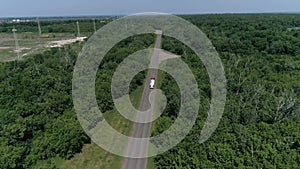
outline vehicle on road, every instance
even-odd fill
[[[154,89],[155,82],[155,78],[150,78],[150,86],[149,84],[150,89]]]

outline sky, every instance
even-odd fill
[[[18,17],[41,16],[72,16],[105,15],[123,15],[146,12],[158,12],[176,14],[192,14],[215,13],[278,13],[276,12],[300,13],[300,0],[1,0],[0,7],[0,17]]]

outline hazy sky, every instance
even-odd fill
[[[104,0],[31,0],[1,0],[0,7],[0,17],[32,16],[62,16],[85,15],[109,15],[128,14],[146,12],[160,12],[177,14],[196,13],[253,13],[276,12],[300,12],[300,0]]]

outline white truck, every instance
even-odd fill
[[[150,89],[154,89],[155,82],[155,78],[150,78],[150,86],[149,84]]]

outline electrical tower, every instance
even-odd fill
[[[16,49],[15,50],[16,54],[17,52],[17,60],[21,59],[20,58],[20,49],[18,40],[16,32],[17,32],[17,28],[16,30],[14,26],[12,30],[14,36]]]
[[[40,37],[42,33],[40,23],[39,18],[37,18],[36,17],[38,26],[39,35]]]
[[[77,21],[77,30],[78,32],[77,37],[80,37],[80,30],[79,21]]]
[[[96,34],[97,29],[96,28],[96,22],[94,18],[93,23],[94,27],[94,31]]]

